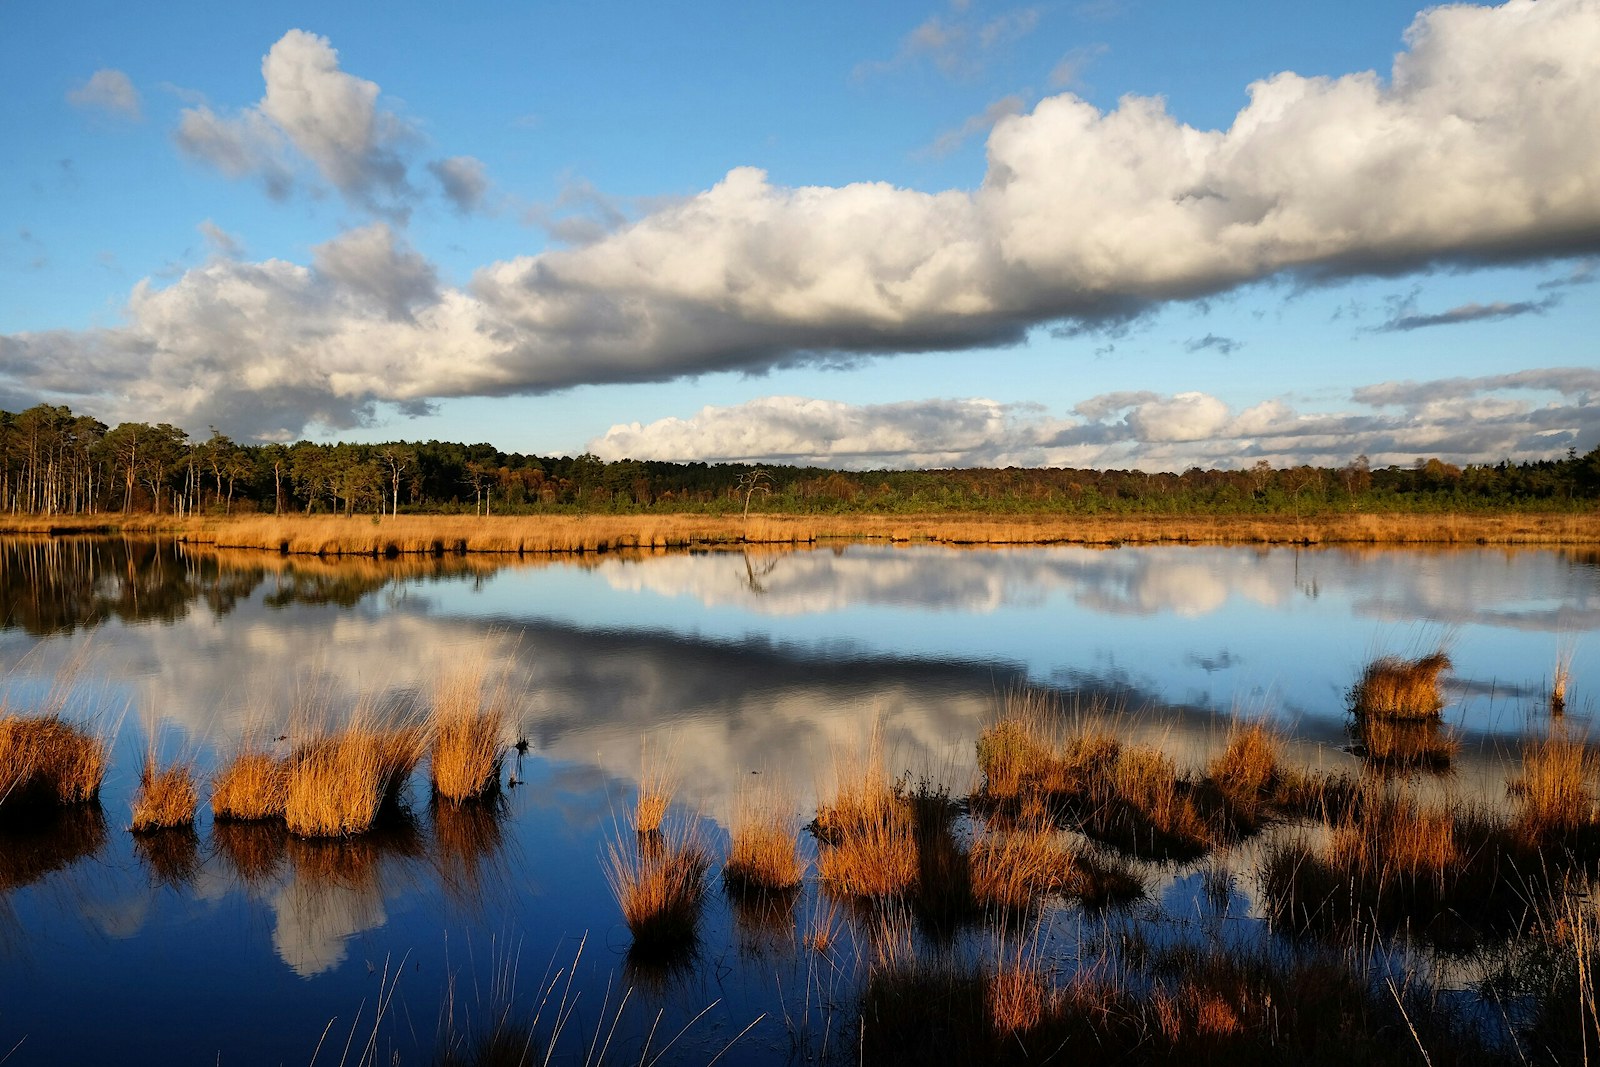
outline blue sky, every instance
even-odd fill
[[[0,408],[52,401],[114,421],[135,417],[253,438],[458,439],[547,454],[797,461],[855,467],[1049,463],[1172,469],[1439,456],[1460,462],[1544,456],[1600,445],[1600,289],[1600,0],[1544,0],[1426,10],[1391,2],[1202,5],[1116,0],[1035,4],[723,5],[380,5],[23,4],[0,0]]]

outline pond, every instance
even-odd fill
[[[692,950],[666,964],[637,957],[605,874],[607,846],[632,847],[628,821],[649,744],[673,771],[673,814],[721,854],[733,814],[754,783],[779,783],[798,825],[810,819],[840,760],[879,733],[892,778],[943,783],[959,798],[977,787],[976,739],[1011,695],[1037,689],[1072,707],[1113,708],[1126,732],[1157,744],[1183,766],[1201,765],[1239,719],[1271,722],[1301,765],[1360,771],[1348,726],[1350,686],[1376,656],[1447,650],[1444,721],[1461,743],[1446,789],[1497,803],[1519,739],[1549,724],[1548,689],[1559,662],[1571,667],[1566,728],[1584,731],[1600,666],[1600,553],[1574,550],[1033,547],[983,550],[845,543],[806,550],[619,554],[548,560],[480,557],[339,561],[222,552],[167,542],[84,539],[0,541],[0,685],[9,711],[59,705],[111,738],[112,759],[98,809],[72,812],[50,827],[0,834],[0,1063],[423,1063],[514,1015],[559,1062],[777,1063],[815,1061],[848,1034],[871,924],[818,889],[815,872],[777,914],[756,914],[713,884]],[[261,827],[213,823],[204,800],[194,834],[156,841],[127,833],[131,798],[145,753],[195,763],[200,780],[244,739],[284,737],[365,708],[415,705],[465,662],[505,680],[513,711],[501,802],[463,810],[431,802],[423,775],[409,785],[402,814],[381,832],[328,845]],[[1034,917],[1030,938],[1055,969],[1093,958],[1118,923],[1197,925],[1208,936],[1264,937],[1258,887],[1246,872],[1227,884],[1221,911],[1196,906],[1214,864],[1152,863],[1134,918],[1057,900]],[[982,930],[942,939],[944,952],[984,951]],[[818,953],[816,932],[831,931],[837,943]]]

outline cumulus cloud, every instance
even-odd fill
[[[137,121],[142,119],[142,103],[140,95],[127,74],[117,69],[105,68],[96,71],[85,83],[67,92],[67,99],[73,106],[83,109],[100,111],[118,117]]]
[[[261,64],[266,93],[258,103],[231,116],[219,115],[203,104],[183,110],[175,137],[180,148],[191,156],[214,166],[230,177],[258,176],[275,198],[285,196],[293,179],[289,148],[311,162],[319,174],[351,202],[370,210],[403,218],[411,191],[401,150],[414,136],[406,121],[378,106],[379,86],[340,70],[338,54],[327,39],[295,28],[274,44]]]
[[[1552,368],[1487,377],[1380,383],[1356,389],[1349,399],[1362,410],[1337,413],[1300,412],[1276,398],[1237,410],[1215,396],[1193,390],[1166,396],[1147,391],[1108,393],[1085,400],[1063,418],[1035,405],[1004,405],[988,399],[936,400],[865,406],[794,397],[768,397],[731,407],[707,407],[694,416],[615,426],[587,446],[601,458],[792,463],[857,469],[1034,465],[1184,470],[1192,466],[1243,469],[1263,459],[1278,467],[1306,464],[1338,466],[1363,453],[1378,465],[1410,463],[1416,456],[1436,456],[1457,463],[1552,458],[1573,444],[1588,448],[1600,439],[1600,370]]]
[[[1068,93],[996,122],[988,140],[988,173],[979,188],[930,193],[867,181],[838,187],[779,187],[757,168],[738,167],[708,190],[588,237],[590,242],[483,266],[464,287],[408,283],[382,297],[346,276],[288,263],[206,264],[161,290],[142,282],[131,295],[123,324],[102,330],[13,335],[1,341],[0,385],[43,392],[49,382],[98,383],[101,411],[119,404],[202,426],[236,411],[291,431],[313,420],[359,418],[381,406],[452,396],[529,394],[587,383],[656,381],[720,370],[757,372],[802,362],[1021,342],[1040,323],[1090,330],[1164,301],[1193,299],[1286,273],[1307,280],[1453,264],[1600,253],[1600,140],[1571,132],[1600,127],[1600,0],[1513,0],[1499,7],[1445,6],[1419,14],[1387,81],[1370,72],[1334,78],[1279,74],[1251,85],[1249,102],[1226,130],[1197,130],[1174,119],[1158,99],[1127,97],[1107,113]],[[191,108],[185,120],[217,165],[271,178],[287,144],[315,161],[329,180],[358,200],[389,198],[405,181],[395,162],[397,120],[376,109],[376,86],[340,72],[328,41],[295,31],[273,46],[263,102],[231,118]],[[239,325],[241,337],[216,333],[220,324]]]
[[[654,458],[740,460],[855,467],[932,467],[971,464],[978,455],[999,464],[1009,452],[1046,440],[1058,424],[1032,405],[1003,404],[984,399],[945,399],[861,406],[826,400],[773,396],[732,407],[706,407],[690,419],[669,418],[648,424],[616,425],[587,447],[601,459]]]
[[[489,186],[486,168],[482,161],[470,156],[458,156],[429,162],[426,167],[438,182],[445,197],[463,214],[473,213],[482,207]]]

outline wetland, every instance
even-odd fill
[[[92,802],[0,804],[0,1056],[21,1064],[116,1058],[149,1063],[674,1063],[935,1062],[951,1057],[1047,1062],[1094,1047],[1103,1062],[1305,1061],[1333,1054],[1412,1062],[1563,1062],[1598,1037],[1589,983],[1599,775],[1589,743],[1600,614],[1600,554],[1588,547],[983,546],[849,542],[530,557],[451,553],[339,559],[226,549],[168,538],[19,537],[0,540],[0,714],[22,722],[54,714],[104,744],[103,779]],[[273,808],[213,815],[222,771],[255,753],[270,777],[305,765],[353,727],[411,739],[374,796],[369,826],[289,824]],[[441,789],[448,705],[492,707],[491,782]],[[132,832],[136,805],[167,768],[190,772],[192,822]],[[1416,663],[1429,678],[1413,714],[1362,710],[1357,690]]]

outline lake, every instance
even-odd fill
[[[539,561],[482,557],[341,561],[220,552],[166,542],[87,539],[0,540],[0,683],[10,711],[60,703],[114,739],[99,812],[75,814],[47,834],[0,836],[0,1063],[429,1063],[441,1045],[513,1013],[564,1062],[803,1063],[848,1029],[866,927],[809,881],[778,916],[752,914],[713,886],[692,953],[664,965],[635,958],[601,862],[609,842],[623,839],[647,741],[671,756],[678,820],[695,818],[714,855],[726,845],[728,820],[752,782],[781,782],[799,823],[810,819],[841,752],[858,752],[877,726],[893,777],[938,780],[962,796],[978,782],[974,742],[1011,693],[1046,689],[1068,705],[1116,708],[1125,729],[1191,766],[1219,748],[1236,719],[1270,721],[1305,767],[1361,769],[1347,728],[1349,688],[1375,656],[1448,650],[1444,719],[1462,745],[1445,790],[1502,803],[1506,762],[1525,733],[1547,729],[1549,684],[1559,659],[1571,662],[1568,730],[1586,730],[1600,661],[1600,554],[1592,550],[1165,547],[979,549],[846,543],[803,550],[615,554]],[[245,737],[291,734],[364,705],[382,710],[426,699],[437,679],[468,661],[507,681],[514,721],[502,805],[461,811],[432,803],[419,774],[402,818],[379,833],[331,845],[213,824],[204,803],[195,834],[157,843],[128,834],[129,802],[145,752],[195,761],[201,776]],[[1152,864],[1145,901],[1130,915],[1050,904],[1031,935],[1055,968],[1093,959],[1108,928],[1129,921],[1264,938],[1259,890],[1242,867],[1220,912],[1197,907],[1205,865]],[[835,930],[838,943],[824,956],[802,944],[818,928]],[[985,933],[968,931],[941,951],[981,951]]]

